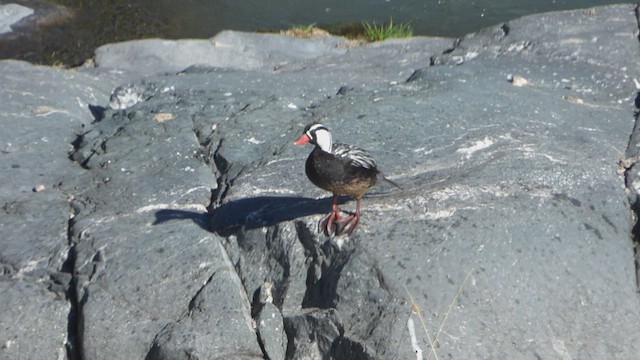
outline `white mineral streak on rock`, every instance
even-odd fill
[[[486,136],[483,140],[479,140],[467,147],[460,148],[455,152],[463,154],[467,159],[471,157],[473,153],[487,148],[494,144],[494,142],[491,138],[487,137]]]

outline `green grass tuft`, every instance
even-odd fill
[[[362,23],[365,37],[370,41],[381,41],[390,38],[399,38],[410,37],[414,34],[410,22],[394,25],[391,18],[387,25],[377,25],[375,22],[371,24],[372,23],[364,22]]]

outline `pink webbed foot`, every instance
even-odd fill
[[[352,214],[342,220],[337,221],[336,231],[336,235],[351,235],[356,229],[359,223],[360,213],[361,213],[360,208],[361,208],[360,203],[360,197],[356,197],[356,212]]]
[[[335,232],[337,236],[344,235],[351,235],[353,231],[355,231],[359,223],[359,216],[355,214],[351,214],[340,221],[336,221],[336,230]]]
[[[341,210],[338,205],[338,195],[334,194],[332,205],[332,211],[321,219],[318,224],[318,233],[323,233],[328,236],[333,235],[339,236],[352,234],[356,229],[359,223],[360,211],[360,199],[356,198],[356,213],[349,213],[347,217],[341,218],[340,214]]]
[[[336,221],[339,220],[339,214],[335,211],[331,211],[328,215],[324,216],[318,223],[318,233],[323,233],[328,236],[336,232]]]
[[[338,205],[338,194],[334,194],[332,201],[332,208],[331,212],[320,220],[318,224],[318,233],[323,233],[328,236],[332,235],[336,233],[338,229],[338,225],[341,220],[340,213],[341,211]]]

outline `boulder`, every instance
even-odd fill
[[[34,13],[33,9],[17,4],[10,3],[6,4],[0,5],[0,35],[3,34],[8,33],[12,31],[12,26],[27,17]]]
[[[291,62],[328,55],[346,53],[345,45],[349,42],[342,37],[323,36],[306,39],[290,37],[274,34],[258,34],[233,31],[223,31],[210,39],[166,40],[162,39],[144,39],[104,45],[96,50],[94,60],[98,67],[124,69],[143,74],[151,74],[161,72],[177,72],[194,65],[247,70],[279,66]]]

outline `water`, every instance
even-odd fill
[[[279,0],[273,1],[249,0],[241,1],[227,0],[213,1],[139,0],[146,7],[155,4],[161,13],[172,14],[170,33],[166,34],[169,38],[200,37],[209,37],[224,29],[230,29],[252,31],[263,29],[285,29],[295,25],[316,24],[320,26],[360,23],[364,21],[382,23],[392,19],[396,22],[411,21],[415,35],[426,35],[458,37],[482,28],[532,13],[581,8],[618,3],[622,1],[600,0],[584,1],[570,0],[481,0],[474,1],[464,0],[337,0],[320,1],[298,0]]]
[[[131,1],[49,0],[73,9],[76,13],[73,18],[62,23],[42,27],[28,39],[22,38],[0,43],[0,58],[24,59],[35,63],[77,65],[91,57],[95,48],[106,43],[142,38],[159,37],[172,39],[185,38],[208,38],[225,29],[248,31],[270,31],[311,24],[334,30],[364,21],[382,23],[392,20],[396,23],[411,22],[415,35],[458,37],[479,29],[532,13],[582,8],[622,2],[613,0],[475,0],[328,0],[324,1],[296,0],[215,0],[137,0]],[[33,7],[35,0],[0,0],[0,3],[13,2]]]

